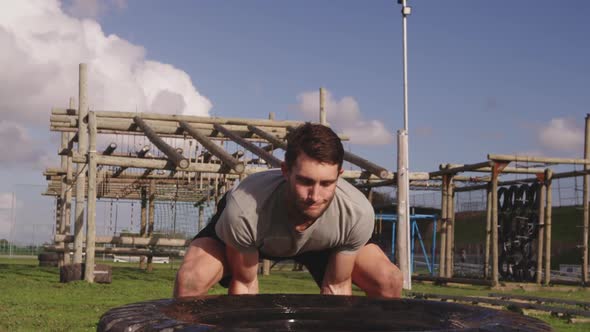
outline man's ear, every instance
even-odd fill
[[[343,174],[344,170],[341,168],[339,171],[338,176],[341,176]]]

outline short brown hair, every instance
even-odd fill
[[[343,146],[340,139],[334,131],[328,127],[320,124],[314,124],[307,122],[292,130],[287,136],[287,147],[285,155],[285,161],[287,169],[291,169],[300,153],[303,152],[310,157],[322,163],[337,164],[340,170],[342,166],[344,151]]]

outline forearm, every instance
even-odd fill
[[[248,281],[244,281],[234,278],[231,281],[228,290],[228,295],[233,295],[258,294],[259,290],[257,276],[252,280]]]
[[[320,291],[320,294],[325,295],[352,295],[352,285],[351,278],[338,282],[330,282],[328,281],[323,284]]]

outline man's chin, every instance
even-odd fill
[[[302,210],[301,212],[302,216],[309,220],[311,219],[314,220],[318,218],[324,213],[325,209],[309,209],[305,210]]]

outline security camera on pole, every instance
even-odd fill
[[[404,113],[404,129],[398,131],[398,144],[397,195],[397,212],[398,216],[397,229],[398,238],[396,244],[397,261],[400,269],[403,275],[403,289],[411,290],[410,230],[409,204],[409,174],[408,141],[408,109],[407,74],[407,18],[411,13],[411,7],[406,5],[406,0],[397,0],[402,6],[403,52],[403,79]]]

